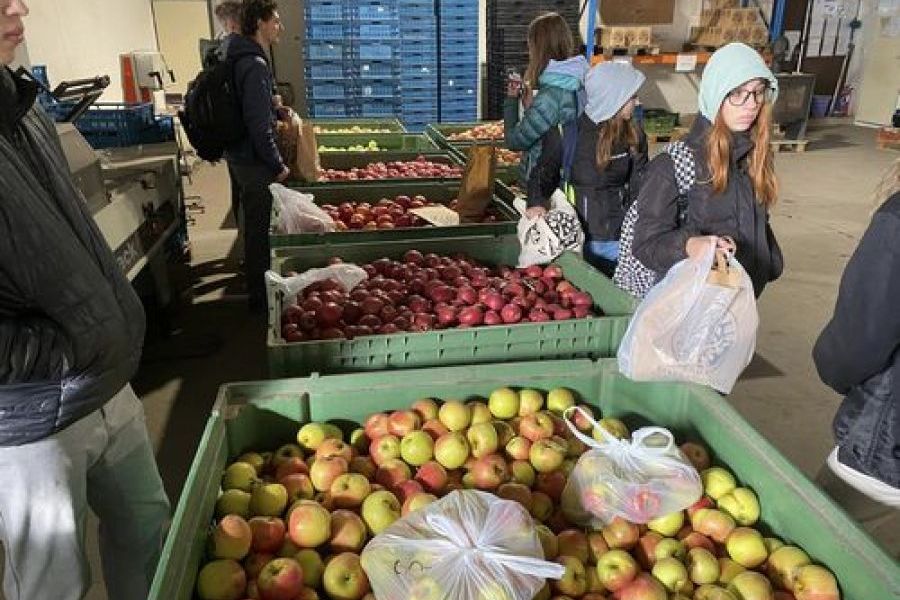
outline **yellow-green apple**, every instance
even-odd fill
[[[197,583],[197,590],[199,597],[203,600],[242,600],[247,586],[247,578],[244,570],[237,561],[229,559],[222,560],[214,560],[204,565],[198,576]]]
[[[737,487],[735,478],[731,472],[721,467],[712,467],[701,472],[701,478],[704,488],[705,494],[716,500],[735,489]]]
[[[391,492],[384,490],[371,493],[362,504],[361,515],[366,524],[371,535],[376,535],[385,529],[398,519],[400,518],[402,509],[400,504],[395,495]]]
[[[465,436],[457,430],[440,437],[435,443],[434,449],[435,459],[446,469],[456,469],[462,466],[469,457],[469,446]],[[442,409],[448,405],[443,404]]]
[[[295,599],[296,600],[320,600],[318,593],[315,589],[307,586],[304,586],[301,591]]]
[[[416,401],[411,405],[411,409],[418,414],[422,422],[425,422],[433,419],[437,419],[439,408],[437,403],[434,399],[428,398],[424,398]]]
[[[423,423],[421,430],[429,434],[434,441],[438,439],[443,435],[449,432],[446,426],[438,419],[432,419]]]
[[[617,600],[667,600],[668,595],[663,585],[655,578],[651,575],[646,573],[641,573],[632,581],[618,592],[616,596]]]
[[[260,516],[249,519],[248,524],[252,534],[252,538],[251,549],[257,553],[274,553],[278,551],[282,545],[284,541],[286,533],[286,526],[283,520],[279,518],[268,516],[267,517]]]
[[[526,510],[531,511],[533,500],[533,495],[531,490],[526,486],[520,483],[511,482],[507,482],[500,485],[497,489],[497,496],[504,499],[519,502]]]
[[[266,465],[266,460],[259,452],[245,452],[236,459],[235,462],[244,462],[253,466],[258,475],[262,473]]]
[[[840,600],[840,594],[837,582],[833,574],[824,567],[817,565],[805,565],[797,568],[794,578],[793,592],[797,600]]]
[[[763,575],[754,571],[746,571],[735,576],[728,585],[728,589],[739,600],[774,600],[774,593],[770,581]]]
[[[547,412],[539,412],[522,417],[519,426],[519,434],[531,442],[535,442],[539,440],[552,438],[554,431],[553,421]]]
[[[561,532],[557,535],[559,550],[560,555],[571,556],[576,558],[583,564],[587,564],[589,559],[590,554],[587,536],[583,531],[575,529],[568,529]]]
[[[567,445],[567,458],[572,459],[573,464],[577,461],[575,459],[579,458],[582,454],[588,450],[588,448],[586,444],[572,435],[565,437]]]
[[[555,534],[545,525],[536,525],[535,530],[537,534],[543,550],[545,560],[554,560],[559,554],[558,540]]]
[[[449,400],[442,405],[439,410],[439,419],[450,432],[458,432],[464,430],[470,425],[472,416],[472,409],[461,402],[457,400]]]
[[[465,473],[462,477],[462,485],[464,489],[476,489],[475,478],[473,473],[470,471]]]
[[[478,424],[491,422],[493,417],[489,408],[488,405],[481,401],[473,400],[466,404],[471,410],[470,426]]]
[[[329,491],[333,500],[335,508],[354,508],[360,506],[365,498],[370,493],[371,489],[370,482],[364,475],[357,473],[344,473],[336,478],[332,484]]]
[[[415,480],[421,484],[424,490],[430,493],[438,495],[442,494],[446,487],[448,482],[448,475],[446,470],[441,464],[434,460],[425,463],[418,468],[415,475]]]
[[[601,531],[604,539],[610,549],[622,549],[627,550],[633,548],[636,544],[640,536],[640,532],[637,525],[617,516],[610,523],[603,527]]]
[[[478,591],[477,600],[513,600],[514,596],[512,592],[501,584],[496,582],[492,582],[485,585],[482,585]]]
[[[547,408],[556,415],[561,416],[569,408],[575,405],[575,397],[571,390],[564,388],[555,388],[550,390],[547,396]]]
[[[371,589],[368,579],[360,563],[359,555],[348,552],[344,552],[334,557],[327,563],[323,577],[323,586],[325,591],[332,600],[361,600]]]
[[[519,391],[519,411],[518,415],[523,417],[527,415],[536,413],[542,409],[544,404],[544,398],[542,393],[538,390],[525,388]]]
[[[703,548],[711,552],[715,552],[715,545],[711,539],[704,535],[695,531],[693,531],[682,539],[686,549]]]
[[[585,565],[586,569],[587,591],[588,594],[598,594],[605,599],[605,593],[607,590],[600,580],[595,565]]]
[[[423,576],[415,579],[411,584],[409,590],[409,597],[405,600],[441,600],[445,598],[445,593],[442,587],[433,577]]]
[[[217,524],[210,539],[213,558],[240,560],[244,558],[251,549],[252,539],[252,531],[247,521],[237,515],[225,515]]]
[[[336,425],[328,422],[322,424],[325,429],[325,435],[326,439],[330,439],[343,440],[343,433],[341,429]]]
[[[290,457],[281,461],[275,471],[274,476],[276,481],[279,481],[290,474],[296,473],[309,474],[309,468],[303,458],[297,457]]]
[[[316,551],[312,549],[302,549],[295,553],[294,558],[301,566],[303,573],[303,585],[310,588],[317,588],[321,585],[321,581],[325,566],[321,555]]]
[[[637,563],[632,556],[623,550],[614,549],[607,552],[598,559],[596,569],[599,580],[608,591],[616,592],[624,588],[635,579],[640,569]]]
[[[289,514],[288,533],[291,540],[301,548],[314,548],[320,546],[331,538],[331,514],[317,502],[309,500],[300,500],[294,504]]]
[[[310,470],[310,478],[316,491],[325,492],[330,490],[332,484],[339,476],[348,472],[349,468],[348,461],[340,457],[328,457],[315,460]]]
[[[282,515],[287,505],[288,499],[288,494],[285,486],[278,483],[269,483],[259,485],[253,488],[249,507],[251,515],[256,516],[278,516]]]
[[[531,443],[528,439],[522,436],[516,436],[507,443],[505,447],[506,454],[513,460],[528,460],[530,451]]]
[[[301,447],[308,452],[314,452],[328,436],[324,424],[315,422],[311,422],[303,425],[298,432],[297,436],[297,440]]]
[[[364,429],[367,437],[372,441],[389,434],[388,425],[388,415],[384,413],[376,413],[369,416],[364,423]]]
[[[509,480],[510,474],[508,465],[501,455],[491,454],[478,459],[470,472],[473,476],[476,487],[483,490],[493,490]]]
[[[656,547],[663,538],[659,533],[653,531],[649,531],[640,537],[634,550],[634,554],[642,568],[649,570],[651,569],[656,560]]]
[[[328,438],[321,443],[315,453],[317,459],[336,456],[343,458],[348,462],[352,459],[354,455],[352,446],[338,439]]]
[[[599,441],[605,440],[607,435],[611,435],[616,438],[624,440],[630,438],[630,433],[628,428],[621,420],[614,418],[604,418],[598,421],[599,428],[603,430],[599,432],[597,427],[592,430],[592,437]]]
[[[512,481],[522,484],[530,488],[534,485],[536,477],[534,469],[527,460],[515,460],[510,465]]]
[[[276,557],[274,554],[268,553],[260,553],[252,552],[246,556],[242,562],[242,564],[248,580],[256,580],[265,565]]]
[[[548,473],[540,472],[536,475],[535,486],[535,490],[540,491],[546,494],[555,502],[559,502],[566,485],[567,479],[566,475],[560,471],[552,471]]]
[[[549,496],[542,492],[538,491],[533,491],[531,497],[532,499],[530,512],[533,518],[541,522],[543,522],[550,518],[553,512],[553,502]]]
[[[751,526],[758,521],[760,514],[760,505],[757,496],[751,489],[747,488],[738,487],[718,497],[717,505],[719,509],[724,511],[732,517],[738,525],[745,526]]]
[[[709,452],[702,444],[694,442],[685,442],[680,446],[680,450],[697,471],[702,471],[708,469],[711,463]]]
[[[695,531],[707,536],[716,542],[723,544],[735,528],[735,522],[729,515],[717,509],[700,509],[691,517],[692,526]]]
[[[589,551],[590,555],[588,563],[595,565],[599,559],[599,557],[609,551],[609,547],[602,535],[601,531],[590,531],[587,535]]]
[[[491,392],[488,401],[488,406],[492,415],[498,419],[511,419],[519,414],[520,402],[519,393],[510,388],[500,388]]]
[[[653,531],[659,533],[665,537],[674,537],[682,527],[684,523],[684,511],[678,511],[673,513],[650,520],[647,524],[648,528]]]
[[[289,504],[300,499],[312,499],[315,494],[315,489],[308,475],[301,473],[293,473],[279,480],[279,481],[287,490]]]
[[[683,542],[674,538],[664,538],[655,546],[655,559],[660,560],[661,558],[672,557],[682,561],[685,557],[687,552]]]
[[[552,595],[551,588],[548,582],[546,580],[544,584],[534,597],[533,600],[551,600]]]
[[[423,431],[412,431],[404,436],[400,443],[401,457],[407,463],[413,466],[419,466],[426,463],[433,458],[433,453],[434,441],[428,433]]]
[[[411,496],[423,492],[424,490],[423,486],[417,481],[413,479],[408,479],[391,488],[401,505]]]
[[[516,432],[510,424],[505,421],[494,420],[491,422],[497,433],[498,441],[498,447],[503,448],[516,436]]]
[[[356,452],[356,454],[359,454],[367,452],[371,441],[367,435],[364,428],[356,428],[351,433],[350,438],[350,444]]]
[[[651,572],[654,577],[661,582],[668,591],[674,593],[679,591],[690,581],[687,570],[683,563],[674,557],[663,557],[655,562]]]
[[[794,586],[794,578],[798,568],[812,563],[810,557],[801,549],[795,546],[788,545],[777,549],[772,552],[767,559],[766,572],[777,588],[784,590],[791,591]]]
[[[257,580],[261,600],[294,600],[303,587],[303,576],[302,569],[297,561],[292,558],[276,558],[267,564],[261,572]]]
[[[398,410],[390,414],[388,421],[388,429],[391,434],[401,439],[407,434],[420,428],[422,423],[420,416],[416,412],[409,410]]]
[[[285,539],[281,547],[277,553],[278,557],[295,557],[296,554],[301,551],[301,547],[295,544],[291,539],[289,533]]]
[[[711,584],[716,582],[719,577],[719,564],[712,552],[704,548],[697,547],[690,550],[687,555],[687,563],[689,575],[692,582],[696,584]]]
[[[304,452],[300,445],[289,443],[281,446],[272,454],[271,462],[272,467],[277,468],[282,462],[291,458],[304,458]]]
[[[422,491],[420,492],[414,493],[407,497],[402,506],[401,511],[402,516],[405,516],[437,500],[435,495]]]
[[[223,492],[216,501],[216,506],[215,510],[216,516],[220,518],[228,514],[235,514],[247,519],[250,515],[249,507],[251,494],[240,489],[228,489]]]
[[[331,536],[329,540],[329,546],[334,553],[347,552],[360,552],[367,541],[367,528],[362,519],[354,512],[344,509],[339,509],[331,513]]]
[[[467,431],[466,435],[472,456],[476,458],[479,458],[496,452],[499,444],[496,430],[491,422],[472,424]]]
[[[765,537],[764,540],[767,550],[770,555],[777,549],[785,546],[785,543],[781,540],[777,538],[773,537]]]
[[[556,470],[561,466],[565,458],[565,448],[553,440],[542,439],[533,443],[530,449],[529,456],[530,461],[535,470],[541,473],[548,473]]]
[[[726,540],[726,547],[729,557],[742,566],[751,569],[763,564],[766,560],[768,555],[762,535],[757,530],[746,527],[738,527],[733,530]]]
[[[379,466],[375,478],[376,482],[388,489],[392,488],[407,480],[411,479],[412,475],[410,467],[402,459],[391,459],[386,461]]]
[[[245,462],[235,462],[228,466],[223,473],[222,482],[222,489],[226,491],[234,489],[250,492],[260,481],[257,476],[257,473],[253,465]]]
[[[747,569],[728,557],[718,557],[719,567],[719,576],[718,583],[727,585],[735,576],[742,572],[746,571]]]
[[[587,591],[587,580],[584,563],[575,557],[562,554],[555,560],[566,569],[561,579],[551,581],[551,587],[557,592],[561,594],[565,594],[575,598],[582,596]]]
[[[388,460],[400,458],[401,454],[400,445],[400,439],[396,436],[389,434],[373,440],[370,445],[369,454],[377,466],[379,466]]]
[[[377,466],[374,461],[370,456],[357,456],[352,459],[349,466],[349,471],[353,473],[358,473],[370,480],[374,479],[377,468]]]
[[[735,596],[724,588],[711,584],[703,584],[694,590],[694,600],[737,600]]]

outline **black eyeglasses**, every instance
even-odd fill
[[[759,106],[766,101],[771,101],[774,94],[773,88],[766,86],[760,89],[750,91],[739,88],[732,90],[727,97],[729,102],[732,106],[739,107],[744,106],[752,95],[754,99],[755,105]]]

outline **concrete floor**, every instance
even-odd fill
[[[874,188],[898,153],[876,150],[873,131],[837,123],[821,123],[810,130],[811,143],[806,153],[779,153],[776,163],[782,190],[771,220],[785,255],[786,269],[782,279],[769,287],[759,303],[760,321],[756,358],[728,400],[789,459],[810,477],[814,477],[832,446],[831,419],[841,399],[818,381],[810,355],[813,342],[832,312],[840,275],[875,207]],[[144,364],[133,385],[144,402],[163,478],[174,508],[218,388],[224,382],[266,377],[263,320],[248,318],[240,292],[242,285],[234,256],[235,229],[229,219],[228,182],[224,168],[205,165],[196,170],[189,193],[201,196],[204,213],[192,213],[197,223],[190,228],[194,261],[185,277],[195,297],[177,316],[175,323],[179,329],[173,339],[148,343]],[[896,529],[883,528],[876,535],[896,548]],[[94,535],[88,539],[95,576],[100,577]],[[87,599],[101,600],[106,597],[98,581]]]

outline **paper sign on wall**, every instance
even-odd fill
[[[697,61],[697,54],[678,54],[676,58],[676,66],[675,68],[676,72],[691,72],[696,69]]]

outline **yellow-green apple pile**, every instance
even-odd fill
[[[681,451],[701,473],[705,495],[690,508],[640,525],[618,518],[600,528],[579,528],[568,521],[559,501],[575,463],[588,448],[574,436],[561,415],[580,401],[566,387],[549,390],[499,388],[486,398],[418,400],[407,409],[373,414],[349,434],[330,423],[309,422],[299,429],[295,441],[270,452],[249,451],[237,457],[223,472],[205,560],[196,581],[200,600],[375,600],[359,556],[369,540],[400,519],[457,489],[480,489],[521,504],[531,515],[546,558],[566,568],[562,579],[548,581],[534,598],[547,600],[840,600],[836,578],[798,547],[755,530],[760,516],[759,498],[724,467],[712,465],[708,450],[697,442],[682,443]],[[423,580],[406,600],[448,600],[443,591]],[[604,418],[597,423],[608,434],[628,439],[630,430],[618,419]],[[512,593],[499,583],[481,591],[478,600],[512,600]],[[571,425],[595,439],[604,435],[576,411]],[[590,406],[577,404],[598,418]]]

